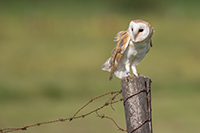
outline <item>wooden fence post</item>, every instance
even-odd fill
[[[126,121],[127,129],[127,133],[152,133],[152,128],[151,109],[151,79],[148,77],[141,76],[137,77],[131,75],[126,77],[121,80],[122,92],[123,97],[124,101],[124,106]]]

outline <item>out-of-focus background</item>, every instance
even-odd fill
[[[101,70],[101,66],[107,59],[116,42],[113,42],[115,36],[118,31],[126,30],[130,21],[134,19],[142,19],[148,21],[154,28],[156,32],[153,36],[153,46],[148,54],[137,67],[139,73],[150,77],[153,81],[152,92],[153,130],[156,133],[200,133],[200,124],[199,120],[200,116],[200,50],[200,18],[199,14],[200,10],[198,1],[177,0],[170,0],[166,1],[158,0],[139,0],[135,1],[131,0],[76,0],[70,1],[58,0],[54,1],[30,0],[19,1],[9,0],[0,1],[0,109],[0,128],[15,127],[19,127],[40,122],[69,117],[73,115],[75,111],[87,102],[93,97],[112,91],[121,90],[120,80],[115,77],[110,83],[109,79],[109,73]],[[105,132],[114,133],[119,131],[110,120],[97,118],[96,113],[83,119],[74,120],[69,122],[50,124],[28,129],[25,133],[54,133],[75,132],[90,133],[100,133]],[[122,102],[114,105],[115,111],[108,107],[98,113],[111,116],[122,128],[126,128],[124,112]],[[81,113],[85,113],[103,104],[106,98],[97,101]]]

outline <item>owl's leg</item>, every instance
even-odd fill
[[[125,67],[126,71],[126,75],[130,75],[130,64],[128,63],[126,63]]]
[[[128,76],[132,76],[130,74],[130,63],[125,63],[125,67],[126,71],[125,69],[126,74],[127,75],[122,78],[125,78]]]
[[[136,71],[136,66],[133,65],[131,66],[133,74],[136,76],[138,76],[137,69]]]

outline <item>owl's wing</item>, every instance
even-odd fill
[[[115,41],[118,41],[114,49],[112,50],[111,54],[110,63],[109,61],[110,65],[110,75],[109,79],[111,80],[116,67],[117,67],[118,64],[122,56],[128,45],[129,41],[130,40],[129,35],[127,31],[121,31],[119,32],[118,32],[115,38]]]
[[[150,44],[151,48],[153,45],[152,44],[152,40],[150,40]]]
[[[154,46],[152,44],[152,40],[150,38],[150,47]],[[148,53],[150,49],[145,53],[147,54]]]
[[[119,41],[124,34],[126,34],[127,31],[119,31],[115,37],[115,40],[113,41]]]

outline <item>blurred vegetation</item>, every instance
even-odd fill
[[[137,68],[139,73],[151,77],[153,82],[152,89],[153,123],[153,128],[154,132],[171,133],[200,133],[199,123],[200,77],[200,64],[199,60],[200,54],[200,47],[199,30],[200,32],[199,2],[182,0],[172,1],[145,0],[141,1],[123,0],[103,0],[99,1],[95,0],[68,0],[46,1],[32,0],[16,1],[12,0],[6,1],[0,1],[0,104],[1,108],[0,123],[0,128],[11,127],[20,127],[29,124],[72,116],[74,112],[91,98],[110,91],[120,90],[120,80],[115,77],[111,82],[108,79],[109,73],[101,70],[101,66],[110,55],[111,50],[115,46],[114,37],[118,31],[127,29],[129,22],[133,19],[143,19],[149,22],[154,28],[156,32],[153,36],[153,46],[150,51]],[[97,132],[116,132],[117,130],[113,123],[108,120],[101,120],[94,115],[87,118],[70,122],[48,125],[34,128],[26,131],[27,133],[38,132]],[[125,127],[123,108],[122,103],[114,106],[115,112],[110,108],[101,112],[106,115],[110,115],[121,125]],[[88,107],[88,112],[94,107],[104,104],[105,98]]]

